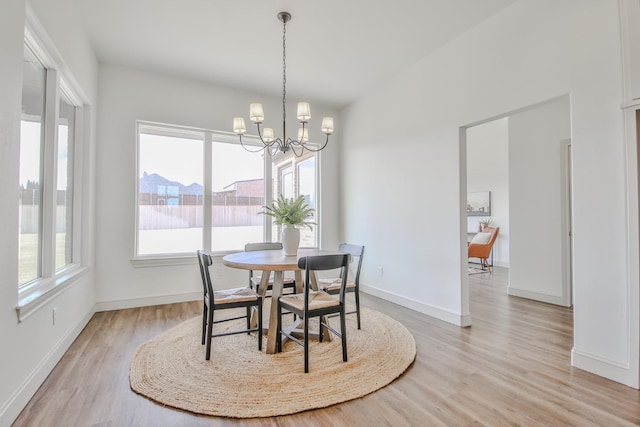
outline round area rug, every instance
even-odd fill
[[[416,353],[415,339],[402,324],[379,312],[362,308],[362,330],[356,330],[355,315],[347,315],[347,340],[348,362],[343,362],[340,339],[320,343],[310,339],[309,359],[310,372],[305,375],[303,348],[292,341],[285,342],[281,354],[265,354],[266,333],[262,352],[258,351],[256,334],[243,334],[213,338],[211,360],[205,361],[205,346],[201,345],[201,316],[191,319],[165,332],[140,346],[133,357],[130,370],[130,383],[132,390],[162,404],[199,414],[240,418],[265,417],[290,414],[340,403],[369,394],[385,386],[401,375],[414,361]],[[215,331],[242,326],[241,320],[214,325]],[[339,330],[339,318],[333,318],[330,323]]]

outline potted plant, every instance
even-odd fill
[[[310,227],[315,224],[311,219],[314,213],[314,209],[310,208],[302,195],[294,199],[287,199],[281,193],[277,199],[272,202],[271,206],[264,206],[263,214],[273,217],[276,225],[282,226],[282,239],[284,254],[286,256],[296,255],[300,240],[300,227]]]

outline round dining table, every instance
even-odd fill
[[[233,268],[262,271],[260,289],[264,301],[268,286],[268,281],[273,271],[272,302],[270,309],[268,327],[266,353],[272,354],[276,352],[277,316],[277,298],[281,296],[283,292],[284,271],[294,271],[296,283],[296,293],[302,293],[304,290],[301,270],[298,266],[298,259],[302,257],[322,255],[337,254],[342,252],[313,249],[298,249],[297,255],[285,256],[283,250],[274,250],[239,252],[226,255],[221,259],[224,265]],[[315,274],[310,274],[310,287],[314,290],[318,289]],[[323,332],[325,339],[332,340],[331,334],[326,328]],[[254,311],[251,319],[252,325],[257,325],[256,311]]]

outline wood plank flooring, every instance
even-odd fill
[[[636,390],[571,367],[570,352],[572,345],[572,310],[506,295],[506,270],[495,267],[494,274],[470,275],[472,328],[461,328],[426,316],[374,297],[363,295],[363,305],[387,313],[405,325],[415,337],[417,345],[417,359],[404,375],[388,386],[368,396],[328,408],[282,417],[240,420],[199,416],[158,405],[130,391],[128,377],[129,363],[137,346],[165,330],[201,313],[201,303],[194,302],[99,313],[95,315],[15,422],[14,426],[220,426],[238,425],[261,426],[486,426],[547,426],[551,425],[600,426],[640,425],[640,393]]]

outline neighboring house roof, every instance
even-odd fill
[[[158,186],[175,186],[179,188],[179,194],[200,195],[204,194],[203,190],[203,186],[197,183],[193,183],[187,186],[175,181],[171,181],[158,174],[155,173],[142,176],[140,180],[139,192],[143,193],[157,193]]]

